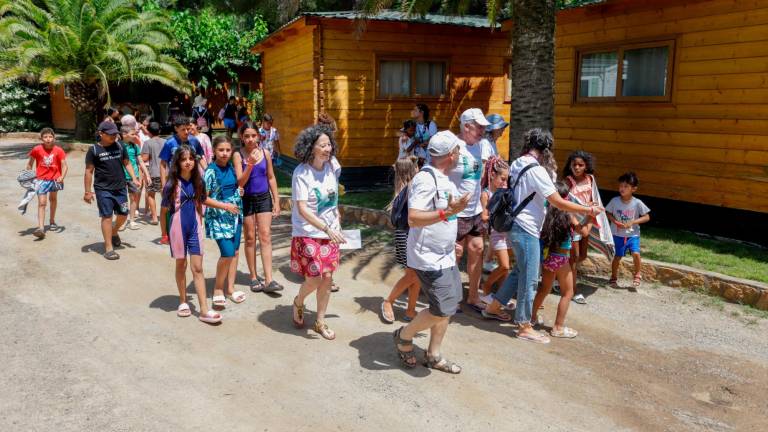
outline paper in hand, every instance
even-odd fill
[[[340,244],[339,247],[341,249],[359,249],[362,247],[361,242],[361,232],[358,228],[354,230],[342,230],[342,234],[346,241],[346,243]]]

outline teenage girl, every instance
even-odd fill
[[[253,292],[265,292],[270,293],[282,290],[283,286],[274,280],[272,274],[272,252],[271,229],[272,219],[278,217],[280,211],[278,191],[271,158],[266,151],[260,147],[260,135],[257,129],[247,122],[240,131],[242,145],[237,160],[241,163],[242,173],[238,178],[238,185],[244,189],[243,202],[243,207],[245,238],[245,255],[251,278],[250,287]],[[259,242],[264,274],[264,278],[258,277],[255,257],[256,253],[256,237],[257,231]]]
[[[556,277],[560,285],[561,296],[557,310],[556,318],[550,334],[554,337],[563,338],[573,338],[577,336],[577,331],[565,326],[565,319],[574,290],[572,269],[569,262],[573,236],[572,227],[578,223],[575,217],[553,206],[549,206],[541,234],[541,243],[543,259],[542,266],[542,281],[533,302],[531,322],[535,323],[539,322],[537,314],[545,299],[550,292]],[[555,184],[557,192],[562,198],[567,199],[569,192],[569,188],[563,181]]]
[[[407,307],[403,321],[410,322],[416,315],[416,306],[420,289],[420,282],[415,271],[407,267],[407,244],[408,230],[395,229],[395,262],[402,267],[405,272],[392,289],[389,295],[381,304],[381,319],[390,325],[394,320],[393,302],[404,292],[408,290],[408,300]],[[402,190],[408,187],[412,179],[419,172],[418,159],[414,156],[397,159],[393,166],[395,174],[395,186],[393,199],[399,195]]]
[[[240,163],[232,163],[232,146],[225,136],[216,136],[213,142],[213,158],[205,172],[204,181],[209,197],[217,201],[237,206],[238,212],[234,213],[224,210],[211,207],[206,207],[205,216],[206,235],[216,241],[221,255],[217,265],[216,278],[213,294],[212,301],[214,307],[225,307],[226,303],[224,284],[227,283],[226,292],[231,301],[235,303],[242,303],[246,297],[242,291],[234,291],[234,286],[238,262],[243,221],[242,210],[242,201],[239,193],[237,180],[242,174],[242,167]]]
[[[415,105],[411,112],[411,117],[416,123],[416,131],[414,137],[414,142],[416,145],[413,151],[415,156],[419,157],[419,167],[429,163],[430,157],[427,148],[428,143],[430,138],[438,132],[437,124],[430,119],[430,111],[427,105],[419,103]]]
[[[593,190],[596,186],[594,175],[594,164],[592,154],[579,150],[569,155],[563,170],[563,177],[569,188],[569,194],[578,199],[580,204],[590,206],[594,204]],[[574,230],[573,247],[570,252],[570,264],[573,276],[573,286],[576,287],[577,265],[587,258],[589,243],[589,235],[595,220],[592,216],[580,216]],[[586,304],[586,300],[582,294],[577,294],[573,297],[573,301],[579,304]]]
[[[170,175],[163,191],[161,218],[168,218],[168,231],[171,256],[176,260],[175,275],[180,303],[177,312],[178,317],[186,317],[192,315],[189,306],[186,302],[186,278],[187,256],[189,255],[195,288],[198,298],[200,310],[199,320],[213,325],[221,321],[221,315],[208,309],[204,275],[203,274],[203,250],[202,205],[223,209],[234,214],[240,211],[234,204],[218,202],[207,196],[200,169],[196,160],[196,154],[188,145],[181,145],[172,158]]]
[[[509,272],[510,268],[510,263],[509,252],[512,248],[509,242],[508,236],[504,233],[496,232],[491,226],[490,233],[490,248],[495,255],[498,266],[490,273],[482,287],[483,295],[481,299],[487,304],[491,303],[493,299],[490,295],[494,284],[502,282]],[[482,219],[484,223],[489,223],[489,218],[488,203],[492,195],[500,188],[506,188],[509,176],[509,167],[508,163],[498,156],[492,156],[485,164],[484,171],[481,181],[481,186],[483,190],[481,194],[481,201],[483,208]]]

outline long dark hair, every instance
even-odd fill
[[[163,194],[166,201],[170,205],[172,210],[175,211],[175,207],[176,192],[181,174],[180,163],[183,155],[190,155],[195,161],[195,165],[191,172],[190,180],[194,188],[194,198],[198,211],[202,210],[198,207],[206,200],[207,196],[206,190],[199,168],[195,153],[189,145],[180,145],[177,149],[173,156],[171,163],[169,177],[165,186]]]
[[[571,235],[571,221],[569,213],[568,213],[553,206],[549,206],[544,222],[541,233],[541,239],[543,247],[548,247],[551,249],[559,248],[562,243]],[[557,192],[562,198],[567,198],[569,191],[569,187],[563,182],[557,182],[555,185]]]
[[[547,172],[554,176],[557,170],[557,167],[553,151],[554,140],[550,131],[539,128],[535,128],[527,131],[524,135],[521,156],[526,154],[535,149],[539,152],[539,156],[538,160],[539,164],[545,168]]]
[[[427,105],[422,103],[415,104],[416,108],[423,113],[424,124],[428,126],[430,122],[430,111]]]
[[[563,177],[573,176],[573,172],[571,170],[571,163],[576,159],[582,159],[585,164],[585,174],[594,174],[594,159],[591,153],[582,150],[578,150],[571,153],[568,158],[563,168]]]

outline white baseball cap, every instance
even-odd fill
[[[460,123],[464,124],[472,121],[481,126],[485,127],[490,125],[490,122],[486,118],[482,111],[478,108],[471,108],[466,110],[461,114],[460,119]]]
[[[428,145],[428,150],[431,156],[436,157],[447,155],[453,151],[456,146],[458,146],[460,141],[458,137],[450,131],[445,130],[437,133],[430,138]]]

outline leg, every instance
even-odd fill
[[[498,266],[487,278],[483,286],[483,294],[486,295],[490,294],[492,289],[493,285],[500,281],[505,277],[506,277],[510,269],[509,256],[507,248],[496,252],[496,258]]]
[[[459,241],[457,241],[455,247],[456,261],[459,262],[463,255],[464,249],[465,249],[466,237],[465,238]]]
[[[256,228],[258,232],[258,237],[260,245],[260,251],[265,281],[265,284],[269,285],[272,280],[272,246],[271,233],[272,213],[259,213],[255,215],[257,224]]]
[[[441,317],[430,329],[430,339],[427,352],[428,358],[440,358],[441,354],[441,345],[449,324],[450,317]]]
[[[49,221],[51,225],[55,224],[55,219],[57,207],[57,191],[51,191],[49,194],[50,213],[50,217]]]
[[[37,194],[38,202],[38,229],[44,232],[44,224],[45,218],[46,208],[48,204],[48,199],[47,194]]]
[[[245,250],[246,262],[248,266],[251,282],[255,281],[257,278],[257,271],[255,259],[256,233],[256,215],[249,215],[244,218],[243,224],[245,239]]]
[[[561,298],[558,304],[556,318],[553,326],[553,330],[560,331],[563,329],[570,302],[574,294],[574,287],[572,283],[573,280],[571,267],[567,265],[564,265],[557,270],[556,275],[560,284]]]
[[[638,252],[633,252],[632,254],[634,269],[634,275],[639,275],[641,271],[641,266],[642,262],[640,253]]]
[[[467,265],[467,271],[469,278],[469,290],[467,302],[471,304],[479,303],[479,292],[480,280],[482,276],[483,240],[482,236],[467,236],[467,243],[468,254]]]
[[[175,274],[175,278],[179,295],[179,303],[186,303],[186,272],[187,262],[186,258],[182,259],[176,259]]]
[[[316,321],[323,323],[325,320],[325,316],[331,295],[331,274],[328,273],[320,278],[321,280],[316,292],[317,302],[317,312]]]
[[[416,306],[418,301],[420,290],[420,283],[414,271],[408,268],[406,271],[407,276],[410,278],[411,282],[408,288],[408,299],[406,312],[406,316],[412,320],[416,315]]]
[[[533,302],[532,315],[531,321],[535,323],[537,322],[538,315],[538,311],[540,307],[543,303],[546,298],[550,293],[556,274],[552,272],[545,269],[542,274],[542,281],[540,286],[537,291],[536,295]]]
[[[190,264],[193,277],[193,281],[198,299],[201,315],[205,315],[208,313],[207,296],[203,271],[203,259],[202,255],[190,255]]]
[[[613,259],[611,265],[611,275],[610,280],[612,281],[616,281],[619,267],[621,260],[622,256],[616,255]]]
[[[224,294],[224,290],[230,270],[233,259],[232,257],[225,257],[223,256],[218,259],[216,270],[215,284],[213,294],[215,296]],[[231,294],[233,292],[229,291],[227,294]]]
[[[113,250],[112,238],[113,226],[112,217],[101,217],[101,229],[104,240],[105,248],[105,253]]]
[[[124,226],[123,225],[126,221],[127,215],[117,215],[115,218],[115,224],[114,231],[119,231],[120,227]]]
[[[154,224],[158,222],[158,218],[156,202],[155,197],[155,192],[153,192],[148,189],[146,193],[146,205],[150,212],[151,216],[151,220]]]
[[[234,292],[234,287],[237,270],[238,263],[239,259],[239,251],[235,251],[235,256],[231,259],[227,279],[227,289],[226,291],[229,296]]]

